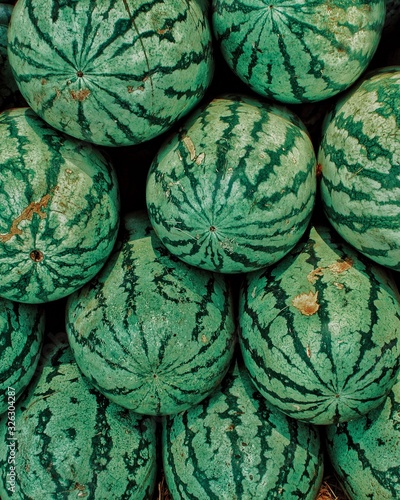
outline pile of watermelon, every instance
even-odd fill
[[[316,499],[327,471],[333,471],[349,499],[392,499],[400,497],[400,279],[400,57],[398,37],[400,6],[399,0],[101,0],[19,0],[0,4],[0,499],[157,499],[157,485],[163,477],[172,499]]]

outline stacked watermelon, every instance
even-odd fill
[[[22,0],[0,4],[0,26],[6,34],[0,69],[0,379],[0,498],[151,498],[157,495],[156,483],[163,473],[173,499],[317,498],[325,467],[336,472],[350,499],[400,497],[398,453],[392,465],[387,458],[397,453],[400,355],[400,169],[400,61],[386,49],[396,40],[400,4],[390,0],[251,0],[166,0],[162,1]]]

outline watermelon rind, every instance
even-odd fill
[[[74,499],[84,497],[92,499],[128,500],[142,500],[150,498],[154,490],[157,472],[156,445],[156,424],[152,418],[138,415],[112,403],[89,385],[82,376],[75,362],[65,335],[64,340],[58,339],[56,345],[48,351],[28,389],[14,409],[5,416],[0,423],[0,493],[2,500],[15,499],[43,499],[57,498]]]
[[[146,202],[150,220],[156,233],[168,250],[186,263],[206,270],[228,274],[249,272],[276,262],[290,251],[306,230],[314,207],[316,188],[316,158],[312,142],[304,125],[296,115],[286,108],[244,94],[224,94],[213,99],[195,112],[161,146],[149,169],[146,187]]]
[[[391,273],[363,256],[347,243],[328,225],[312,225],[306,238],[286,257],[274,266],[247,275],[241,288],[239,308],[239,340],[245,363],[257,388],[269,402],[293,418],[321,425],[327,425],[359,418],[383,402],[395,382],[400,366],[400,302],[398,289]]]
[[[169,491],[174,500],[195,499],[202,500],[215,499],[228,500],[235,499],[248,500],[274,499],[278,498],[312,500],[316,498],[322,480],[323,470],[323,458],[318,429],[314,426],[299,422],[286,416],[267,402],[254,387],[244,366],[239,362],[234,364],[217,390],[207,399],[186,412],[163,418],[162,447],[163,468]]]
[[[399,156],[400,136],[399,132],[400,120],[400,66],[380,68],[370,73],[340,99],[326,118],[322,132],[318,155],[318,160],[321,170],[320,192],[324,211],[330,223],[345,240],[370,259],[396,271],[400,271],[400,160]]]
[[[201,3],[187,0],[166,0],[149,3],[145,0],[104,0],[97,2],[90,0],[63,2],[52,0],[21,0],[15,5],[8,33],[8,50],[10,63],[19,88],[29,105],[46,121],[54,127],[74,137],[105,146],[125,146],[141,143],[162,134],[187,113],[202,99],[211,82],[214,71],[211,29]]]
[[[400,497],[400,484],[399,480],[400,462],[400,382],[397,380],[389,395],[381,405],[363,417],[353,421],[333,426],[327,426],[324,430],[327,453],[334,470],[348,496],[353,500],[363,500],[367,498],[373,500],[391,500]]]
[[[43,303],[63,298],[85,284],[101,269],[112,250],[118,233],[120,208],[118,180],[112,164],[96,147],[86,142],[71,138],[48,125],[29,107],[4,110],[0,115],[0,207],[0,296],[15,301],[26,303]]]
[[[150,225],[146,212],[142,210],[125,215],[120,237],[108,262],[93,280],[68,298],[66,309],[66,328],[77,363],[90,382],[107,397],[118,404],[142,414],[155,415],[171,414],[186,410],[209,395],[222,380],[232,359],[236,336],[232,295],[229,284],[223,276],[191,267],[171,255],[156,236]]]
[[[41,306],[26,304],[22,304],[5,299],[0,299],[0,415],[7,411],[11,403],[14,405],[24,390],[29,384],[35,372],[39,359],[43,342],[45,323],[45,311]]]
[[[215,38],[223,56],[231,70],[253,91],[265,97],[285,103],[319,102],[334,96],[345,90],[359,78],[368,66],[379,44],[385,19],[385,0],[341,0],[333,2],[322,0],[213,0],[212,23]]]

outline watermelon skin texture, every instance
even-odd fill
[[[233,353],[236,338],[231,291],[224,277],[190,267],[169,254],[152,230],[146,212],[140,211],[125,215],[121,236],[109,261],[93,281],[69,297],[66,310],[66,328],[76,360],[82,371],[96,388],[114,402],[142,414],[161,415],[183,411],[204,399],[220,382],[228,369]]]
[[[245,363],[256,386],[266,399],[288,415],[303,421],[323,425],[348,421],[362,416],[383,402],[394,383],[399,370],[400,332],[400,300],[395,281],[388,271],[365,258],[339,237],[329,226],[312,226],[306,239],[275,266],[248,275],[241,290],[239,310],[240,335],[239,340]]]
[[[234,73],[254,91],[269,98],[286,103],[296,103],[320,101],[331,97],[346,89],[359,78],[370,62],[379,43],[385,18],[385,0],[343,0],[332,2],[321,0],[213,0],[212,28],[223,56]]]
[[[38,363],[43,342],[45,323],[45,313],[43,308],[35,305],[21,304],[5,299],[0,299],[0,415],[7,411],[9,405],[8,392],[12,393],[11,402],[15,402],[31,381]]]
[[[159,135],[168,129],[200,101],[211,82],[214,70],[211,30],[200,3],[183,0],[157,0],[152,2],[127,0],[106,0],[99,2],[87,0],[61,2],[53,0],[23,0],[15,6],[9,31],[9,59],[21,92],[31,107],[52,126],[77,138],[107,146],[123,146],[141,143]]]
[[[117,179],[111,163],[92,145],[66,136],[48,125],[29,108],[5,110],[0,116],[0,162],[2,166],[0,173],[0,204],[3,208],[0,213],[0,296],[15,301],[27,303],[44,303],[67,296],[90,280],[100,269],[111,252],[118,233],[120,203]]]
[[[318,429],[313,426],[291,419],[267,403],[254,387],[246,370],[241,364],[234,364],[219,388],[206,400],[186,412],[163,419],[162,440],[163,468],[169,490],[174,500],[195,499],[201,500],[216,499],[227,500],[236,499],[247,500],[258,499],[316,499],[321,482],[323,471],[323,460]]]
[[[324,429],[327,452],[338,478],[349,497],[353,500],[392,500],[400,497],[399,471],[400,467],[400,450],[399,446],[400,434],[399,422],[400,408],[400,383],[398,379],[383,404],[360,419],[335,426],[328,426]]]
[[[230,94],[215,98],[196,111],[160,148],[149,170],[146,188],[146,203],[151,223],[158,236],[169,251],[188,264],[211,271],[225,273],[245,273],[274,263],[290,251],[306,230],[313,210],[316,190],[316,159],[311,139],[298,117],[285,108],[267,103],[259,99],[239,94]]]
[[[155,486],[157,469],[156,450],[156,424],[152,418],[140,416],[112,403],[87,384],[78,369],[65,336],[59,335],[47,340],[39,368],[28,390],[18,404],[15,413],[15,436],[16,449],[14,457],[10,444],[10,438],[5,419],[0,422],[0,437],[2,444],[0,448],[0,493],[2,500],[13,499],[41,499],[58,498],[73,499],[84,497],[92,499],[139,500],[150,498]],[[7,475],[10,471],[10,466],[15,466],[15,492],[11,491]]]
[[[400,271],[400,164],[398,154],[400,142],[399,136],[400,80],[400,67],[385,67],[369,74],[357,85],[337,102],[333,110],[326,118],[318,154],[318,160],[322,172],[320,189],[322,202],[327,218],[340,235],[358,250],[374,261],[389,268]]]

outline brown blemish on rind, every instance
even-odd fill
[[[309,293],[303,293],[296,296],[292,301],[292,305],[299,310],[302,314],[306,316],[310,316],[314,314],[319,310],[320,306],[317,301],[318,297],[318,292],[313,293],[311,290]]]
[[[333,272],[337,274],[339,274],[346,271],[352,267],[353,265],[353,260],[350,258],[346,257],[344,260],[340,259],[334,263],[329,266],[329,269]]]
[[[314,284],[318,279],[318,278],[323,276],[325,270],[329,270],[333,273],[338,274],[342,273],[350,269],[353,265],[353,260],[347,256],[345,259],[340,259],[330,265],[326,267],[319,267],[313,270],[307,275],[307,279],[310,283]],[[335,285],[338,283],[334,283]]]
[[[132,93],[136,90],[140,91],[144,91],[145,90],[144,86],[140,86],[136,87],[132,86],[129,86],[127,87],[128,93]]]
[[[70,89],[70,94],[72,98],[73,99],[81,102],[88,98],[88,97],[90,94],[91,93],[89,89],[82,89],[77,91],[71,90]]]
[[[314,284],[318,279],[318,278],[323,276],[323,272],[324,268],[320,267],[318,267],[310,272],[307,276],[307,280],[311,283]]]
[[[32,220],[34,214],[36,214],[42,219],[46,218],[46,213],[43,211],[47,206],[52,196],[52,193],[43,196],[39,202],[33,202],[28,205],[22,212],[12,223],[9,233],[4,234],[0,234],[0,241],[4,243],[10,240],[13,236],[22,234],[22,230],[18,227],[21,222],[25,220]]]

